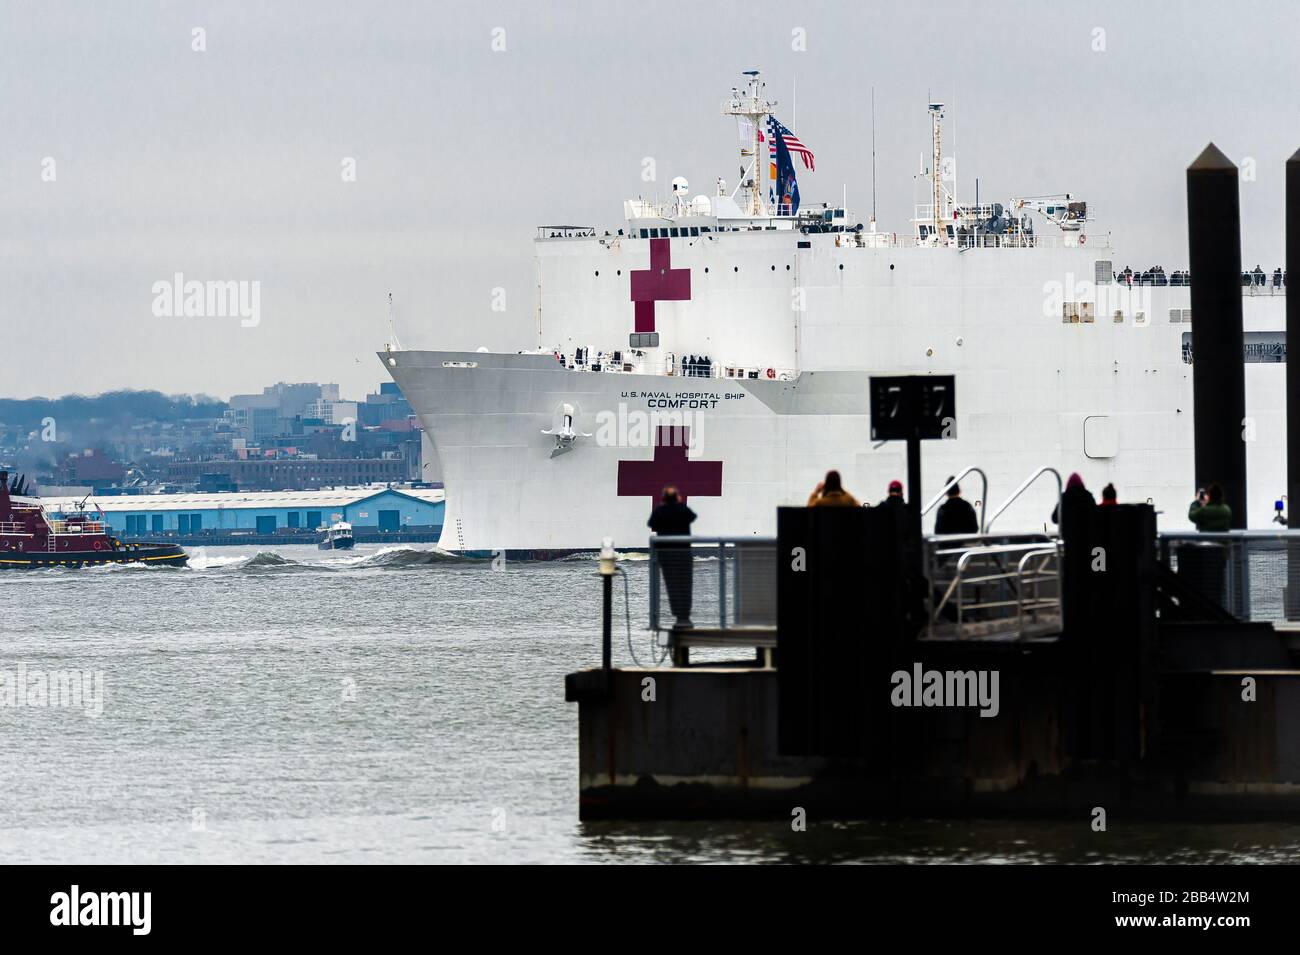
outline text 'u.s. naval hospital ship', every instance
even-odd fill
[[[535,241],[537,349],[514,354],[399,350],[392,345],[380,355],[437,448],[447,491],[443,549],[540,555],[592,549],[607,535],[621,548],[645,547],[647,512],[665,484],[678,486],[699,515],[695,532],[723,536],[773,533],[777,505],[800,504],[829,468],[839,468],[850,491],[871,500],[907,471],[904,446],[870,442],[868,379],[873,375],[954,374],[958,398],[954,438],[926,444],[923,488],[927,499],[966,464],[984,469],[994,505],[1042,465],[1081,473],[1093,489],[1113,481],[1122,501],[1152,501],[1165,527],[1183,527],[1194,489],[1190,295],[1185,272],[1121,272],[1107,232],[1092,232],[1086,203],[1067,195],[968,205],[957,200],[953,163],[942,156],[942,104],[931,104],[932,150],[923,176],[928,192],[905,233],[855,223],[844,207],[800,209],[793,157],[811,170],[813,153],[774,119],[761,79],[753,73],[722,105],[739,122],[743,174],[735,190],[688,197],[686,180],[674,179],[670,202],[625,201],[626,226],[612,233],[588,227],[542,226]],[[1285,485],[1284,276],[1260,273],[1246,278],[1249,524],[1268,525]],[[1032,485],[999,520],[999,530],[1042,530],[1056,498],[1054,483]]]

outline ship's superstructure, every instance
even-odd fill
[[[777,504],[800,504],[828,468],[838,468],[852,492],[871,501],[905,471],[903,448],[869,443],[867,380],[874,374],[956,374],[958,415],[953,439],[926,447],[924,483],[927,497],[966,464],[988,473],[992,507],[1042,464],[1082,473],[1089,485],[1116,484],[1122,500],[1152,500],[1166,525],[1182,525],[1193,492],[1189,290],[1184,273],[1132,273],[1118,261],[1106,232],[1093,231],[1087,203],[1069,194],[961,203],[951,163],[942,154],[943,104],[931,104],[932,154],[923,174],[927,195],[903,233],[861,223],[842,204],[800,208],[792,170],[774,178],[768,158],[805,147],[774,119],[759,76],[752,73],[722,106],[740,125],[742,177],[732,190],[720,179],[711,195],[691,195],[685,178],[674,179],[669,201],[627,200],[622,229],[543,225],[536,236],[537,336],[532,349],[515,354],[387,350],[380,356],[422,419],[441,459],[448,500],[442,547],[459,551],[552,552],[592,548],[611,533],[620,547],[644,546],[647,509],[664,485],[676,484],[700,516],[699,533],[740,534],[772,531]],[[1284,287],[1279,277],[1243,287],[1248,338],[1252,525],[1266,523],[1284,486],[1283,371],[1276,348],[1283,325]],[[1023,495],[999,521],[1004,529],[1043,529],[1055,491],[1044,484]]]

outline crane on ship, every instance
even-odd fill
[[[1073,198],[1071,194],[1052,195],[1021,198],[1013,200],[1013,207],[1017,212],[1026,211],[1039,214],[1046,220],[1064,231],[1075,232],[1079,231],[1087,220],[1087,203]]]

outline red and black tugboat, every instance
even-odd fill
[[[176,544],[149,542],[123,542],[109,534],[107,525],[83,510],[53,518],[48,517],[39,502],[25,495],[25,480],[16,478],[11,486],[7,472],[0,470],[0,569],[136,563],[170,566],[184,566],[188,555]]]

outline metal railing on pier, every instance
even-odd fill
[[[1271,622],[1300,622],[1300,531],[1279,530],[1237,530],[1220,533],[1189,531],[1164,532],[1159,535],[1160,559],[1184,582],[1240,620]]]
[[[669,646],[774,648],[776,640],[776,537],[723,537],[655,536],[650,537],[649,630],[667,634]]]
[[[927,638],[934,639],[1000,638],[1017,639],[1055,635],[1061,631],[1060,577],[1061,542],[1044,534],[986,535],[940,535],[925,538],[925,575],[929,583]]]

